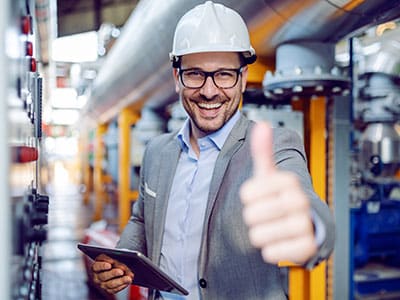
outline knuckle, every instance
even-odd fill
[[[273,249],[272,249],[269,247],[264,247],[262,250],[262,256],[264,260],[265,261],[271,263],[277,263],[278,261],[275,256],[274,253]]]
[[[92,272],[96,273],[98,271],[97,268],[97,262],[95,262],[91,264],[91,268]]]
[[[253,216],[252,218],[252,211],[251,207],[245,207],[242,212],[244,222],[249,226],[251,226],[252,220]]]
[[[241,186],[239,190],[239,194],[240,198],[243,203],[247,203],[249,200],[250,183],[249,181],[245,181]]]
[[[254,247],[261,247],[263,244],[261,237],[261,230],[257,227],[253,228],[251,228],[249,232],[249,239],[251,243]]]
[[[298,222],[297,220],[298,225],[301,229],[303,231],[308,233],[308,232],[312,231],[312,224],[310,219],[309,216],[306,215],[302,215],[298,217]]]
[[[110,275],[113,277],[117,277],[121,275],[120,272],[122,271],[118,268],[114,268],[110,271]]]

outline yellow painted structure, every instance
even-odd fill
[[[89,204],[90,194],[91,193],[93,188],[92,185],[92,177],[93,175],[90,166],[89,157],[88,159],[89,148],[89,144],[88,139],[89,141],[87,134],[83,134],[80,138],[79,143],[79,149],[80,147],[79,153],[81,153],[81,160],[82,178],[82,182],[85,187],[85,191],[83,195],[83,202],[86,206],[87,205]]]
[[[104,157],[105,150],[102,138],[108,127],[107,124],[102,124],[97,127],[96,132],[95,138],[94,153],[94,166],[93,170],[94,184],[94,193],[95,197],[94,208],[94,212],[93,219],[96,221],[103,219],[103,207],[106,197],[104,189],[104,180],[103,175],[102,164]]]
[[[326,146],[326,97],[322,97],[311,100],[310,113],[310,127],[311,131],[310,144],[310,171],[313,182],[314,189],[321,199],[326,201],[326,191],[327,167],[326,163],[327,159],[326,155],[327,151]],[[321,262],[315,269],[311,271],[310,278],[310,299],[313,300],[326,299],[326,262]]]
[[[325,200],[326,190],[326,178],[327,174],[326,169],[326,146],[325,135],[326,127],[325,120],[326,112],[325,105],[326,99],[323,97],[314,99],[306,99],[300,105],[304,113],[305,125],[305,142],[308,142],[305,146],[308,152],[309,167],[315,190],[322,200]],[[317,267],[310,271],[303,268],[287,262],[283,262],[278,265],[284,267],[289,267],[289,296],[290,300],[321,300],[326,299],[326,262],[320,263]]]
[[[118,192],[119,197],[118,209],[120,233],[129,220],[131,213],[132,200],[137,199],[138,195],[137,191],[131,191],[130,186],[131,158],[130,160],[131,138],[131,127],[139,118],[139,114],[135,111],[125,107],[120,113],[118,117],[119,139],[119,144],[118,148],[119,152],[119,161],[118,165],[119,169]]]

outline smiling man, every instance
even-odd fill
[[[179,132],[161,135],[148,143],[142,166],[139,198],[134,206],[132,216],[121,236],[118,247],[142,251],[191,293],[185,297],[158,291],[150,291],[150,299],[286,299],[277,262],[287,259],[310,268],[329,256],[334,244],[334,224],[329,209],[313,191],[301,139],[294,132],[283,129],[272,129],[266,124],[255,124],[240,113],[239,106],[246,85],[248,66],[256,60],[254,49],[250,45],[248,30],[242,18],[235,11],[222,5],[208,1],[185,13],[176,28],[171,55],[176,90],[189,117]],[[133,281],[135,270],[128,271],[112,259],[101,257],[92,266],[94,281],[110,293],[115,293],[128,286]]]
[[[197,140],[222,128],[232,117],[237,112],[241,98],[246,86],[246,81],[248,68],[241,60],[238,53],[230,52],[205,52],[185,55],[181,58],[180,67],[173,70],[176,86],[176,90],[179,94],[183,106],[190,118],[191,139],[193,139],[193,147],[198,151]]]

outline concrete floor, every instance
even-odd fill
[[[76,244],[82,241],[85,230],[89,225],[91,221],[91,216],[89,207],[83,205],[80,191],[78,186],[68,182],[63,182],[55,181],[48,187],[46,191],[50,198],[48,232],[48,240],[43,244],[42,251],[42,300],[101,300],[106,298],[94,293],[87,285],[87,277],[81,254],[76,248]]]

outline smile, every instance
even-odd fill
[[[197,103],[198,106],[203,109],[217,109],[221,107],[222,105],[222,103]]]

